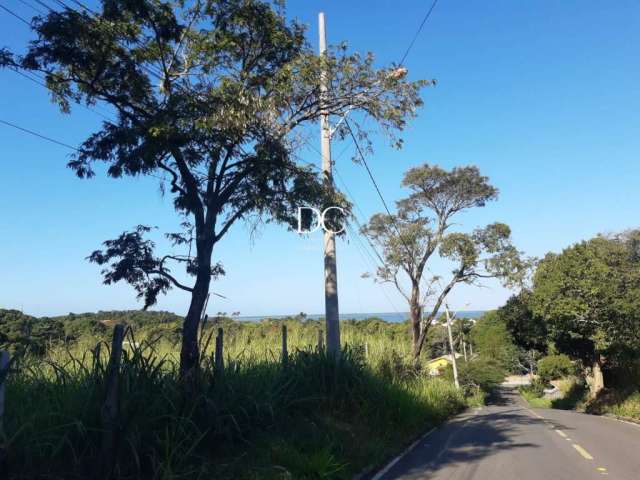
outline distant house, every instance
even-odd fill
[[[427,363],[427,370],[430,376],[438,376],[442,374],[448,365],[452,364],[452,358],[450,354],[448,354],[429,360]],[[456,352],[455,357],[456,359],[460,358],[462,355]]]

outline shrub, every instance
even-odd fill
[[[575,368],[572,362],[568,356],[563,354],[559,354],[557,355],[550,355],[541,359],[538,363],[538,373],[541,380],[546,383],[552,380],[557,379],[571,375],[575,373]]]
[[[545,382],[539,378],[537,378],[532,381],[530,385],[524,386],[520,388],[521,393],[527,393],[536,398],[541,398],[544,393],[544,389],[548,386]]]
[[[502,383],[506,375],[506,371],[500,362],[482,357],[466,362],[458,362],[458,375],[460,386],[466,396],[474,395],[480,390],[486,393],[491,393],[496,387]],[[451,366],[448,366],[444,374],[445,378],[453,380],[453,370]]]

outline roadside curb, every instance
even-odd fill
[[[607,413],[602,415],[600,416],[602,416],[610,419],[640,427],[640,420],[634,418],[622,416]]]
[[[640,420],[635,418],[616,415],[615,414],[605,413],[600,414],[596,413],[591,413],[582,410],[568,409],[567,410],[550,407],[548,409],[555,410],[560,410],[571,411],[577,413],[581,413],[586,415],[590,415],[596,417],[601,417],[620,422],[629,424],[640,428]],[[520,399],[530,408],[539,408],[544,409],[548,407],[536,407],[532,406],[528,400],[521,394],[519,394]]]
[[[425,439],[431,435],[435,431],[445,425],[475,411],[477,412],[479,407],[469,407],[464,410],[454,415],[437,425],[432,427],[425,433],[420,436],[407,447],[389,461],[381,464],[370,467],[353,477],[353,480],[379,480],[405,456],[409,453]]]

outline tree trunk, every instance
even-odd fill
[[[414,284],[412,288],[410,303],[410,315],[412,335],[413,349],[414,362],[417,363],[419,358],[421,347],[421,331],[422,309],[420,303],[420,293],[418,285]]]
[[[198,276],[193,291],[189,309],[183,323],[183,330],[181,351],[180,358],[180,376],[184,379],[190,376],[196,370],[199,362],[198,328],[209,289],[210,277],[208,274],[205,279]]]
[[[422,319],[422,310],[420,307],[420,289],[415,283],[411,289],[411,298],[409,301],[409,314],[411,318],[411,331],[413,343],[413,349],[414,357],[419,347],[420,341],[420,323]]]
[[[604,379],[602,369],[602,358],[599,354],[596,360],[593,365],[593,381],[591,385],[591,395],[595,398],[598,394],[604,387]]]
[[[198,242],[197,246],[199,271],[198,271],[195,284],[193,288],[190,306],[183,323],[182,342],[180,358],[180,375],[181,379],[185,380],[193,376],[199,365],[199,353],[198,332],[200,321],[206,302],[209,291],[211,279],[211,259],[213,244],[209,248],[208,244]]]

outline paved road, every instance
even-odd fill
[[[640,427],[607,418],[566,411],[546,409],[530,409],[513,389],[503,389],[500,398],[495,404],[471,411],[436,429],[378,479],[492,480],[586,480],[607,478],[613,480],[640,480]]]

